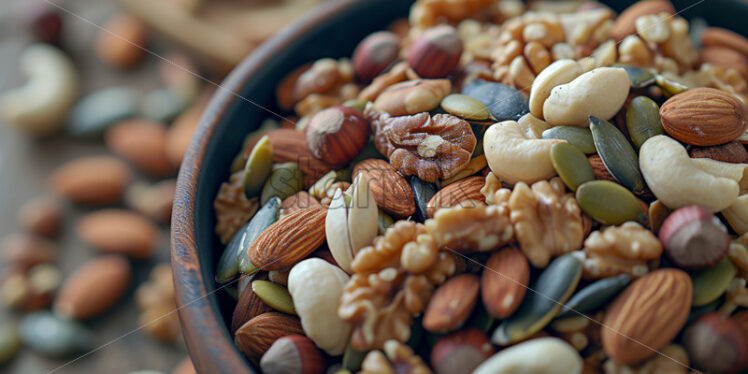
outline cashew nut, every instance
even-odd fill
[[[339,317],[337,311],[342,293],[349,276],[339,268],[319,258],[310,258],[296,264],[291,270],[288,279],[288,289],[292,297],[295,309],[301,320],[302,327],[306,335],[329,354],[335,356],[343,353],[347,345],[353,327]]]
[[[44,44],[36,44],[27,48],[20,57],[20,65],[28,79],[24,85],[6,92],[0,99],[0,113],[7,122],[20,130],[36,135],[47,135],[59,129],[64,122],[70,109],[78,96],[78,74],[70,58],[57,48]]]
[[[658,135],[647,140],[640,149],[640,168],[647,184],[656,197],[668,207],[673,209],[694,204],[699,205],[713,212],[717,212],[726,209],[736,201],[742,189],[746,188],[748,164],[733,164],[707,159],[691,159],[682,145],[673,139],[664,135]]]
[[[342,190],[338,189],[335,193],[328,210],[325,227],[327,242],[333,257],[341,268],[348,273],[352,273],[351,262],[359,250],[371,243],[378,232],[378,210],[365,173],[360,173],[351,187],[351,202],[350,206],[346,203],[346,199]]]
[[[491,357],[476,368],[473,374],[534,374],[538,373],[551,374],[582,373],[583,360],[580,355],[572,346],[560,339],[551,337],[533,339],[502,350]]]
[[[576,61],[568,59],[563,59],[554,62],[540,72],[533,82],[529,99],[529,108],[532,114],[538,118],[543,118],[543,104],[550,95],[553,88],[560,85],[568,83],[572,81],[583,73],[582,68]]]
[[[538,139],[542,138],[542,133],[552,127],[544,121],[536,117],[530,113],[529,113],[521,117],[518,121],[517,121],[519,125],[522,132],[529,138],[534,138]]]
[[[735,202],[726,209],[721,212],[722,214],[727,220],[730,226],[737,234],[742,235],[748,232],[748,195],[742,195],[737,198]]]
[[[550,147],[557,142],[565,142],[565,140],[553,139],[539,139],[531,136],[523,131],[520,125],[514,121],[505,121],[493,125],[487,130],[484,136],[484,148],[488,164],[493,173],[502,180],[510,184],[514,184],[521,181],[530,184],[537,181],[549,179],[556,174],[550,158]]]
[[[588,127],[588,116],[594,116],[606,120],[612,118],[623,106],[630,90],[630,83],[628,75],[624,69],[620,68],[601,67],[592,70],[579,76],[570,82],[554,87],[551,91],[550,95],[543,105],[543,111],[544,119],[552,126],[567,125]]]

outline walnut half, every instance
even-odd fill
[[[610,226],[601,231],[594,231],[585,241],[583,265],[585,278],[602,278],[625,274],[635,277],[640,277],[649,272],[648,261],[655,260],[661,256],[663,249],[661,243],[653,233],[635,222],[627,222],[620,226]]]
[[[405,175],[416,175],[421,179],[428,182],[433,182],[450,177],[467,165],[476,146],[477,140],[468,122],[454,116],[445,114],[439,114],[432,116],[425,112],[414,115],[399,116],[393,117],[370,106],[365,111],[366,118],[371,123],[376,148],[389,158],[391,164],[401,173]]]
[[[354,325],[352,344],[357,350],[380,349],[386,341],[393,339],[403,342],[409,338],[413,315],[423,312],[436,286],[442,283],[455,272],[457,265],[453,255],[443,252],[438,252],[428,232],[423,225],[410,221],[399,221],[387,230],[384,236],[376,238],[373,246],[362,249],[353,260],[352,268],[355,272],[344,288],[338,314],[342,319]],[[422,247],[421,251],[434,251],[433,258],[423,272],[416,274],[409,271],[403,266],[401,258],[405,248],[412,245]]]

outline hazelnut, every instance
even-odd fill
[[[398,58],[399,52],[399,40],[396,34],[388,31],[381,31],[369,35],[359,43],[354,52],[352,60],[355,76],[359,81],[366,83],[371,81],[388,67]]]
[[[730,239],[726,228],[714,214],[699,206],[692,205],[680,208],[669,215],[663,223],[659,233],[659,238],[669,259],[677,266],[689,270],[698,270],[710,267],[719,262],[726,255],[729,245]]]
[[[685,329],[683,337],[683,343],[694,365],[706,371],[716,373],[734,373],[741,372],[748,366],[748,339],[743,332],[737,322],[719,313],[712,313],[702,316]]]
[[[349,107],[338,106],[326,109],[314,115],[309,122],[306,129],[306,138],[308,147],[314,156],[331,165],[342,166],[354,158],[365,146],[369,138],[369,125],[357,109]]]
[[[431,364],[436,374],[451,374],[470,373],[479,365],[494,354],[494,349],[487,337],[479,330],[475,328],[469,329],[461,330],[443,337],[437,341],[432,350],[431,357]]]
[[[289,335],[281,338],[275,341],[262,357],[260,361],[260,366],[263,372],[267,373],[290,374],[318,374],[324,372],[324,363],[323,358],[313,342],[307,337],[299,335]]]
[[[439,78],[446,77],[457,67],[463,50],[463,45],[455,28],[447,25],[441,25],[425,31],[414,43],[408,53],[407,58],[408,65],[421,77],[426,78]]]
[[[36,38],[41,42],[55,45],[59,45],[61,41],[62,31],[62,19],[60,10],[56,7],[44,2],[35,2],[26,13],[26,22],[30,30]]]

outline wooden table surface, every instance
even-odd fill
[[[168,227],[163,226],[161,241],[154,259],[135,262],[133,282],[128,297],[113,310],[85,324],[93,330],[97,346],[107,345],[88,356],[63,367],[65,360],[48,360],[26,349],[9,364],[0,367],[0,373],[32,374],[37,373],[127,373],[134,370],[153,369],[169,373],[187,354],[184,345],[172,346],[156,342],[141,331],[136,331],[139,311],[132,297],[136,286],[148,278],[150,269],[156,264],[169,261]],[[47,193],[47,177],[61,162],[82,156],[106,153],[105,147],[98,141],[77,141],[60,137],[43,141],[35,141],[21,135],[0,124],[0,238],[17,231],[16,211],[27,199]],[[126,85],[145,93],[157,86],[156,60],[152,57],[133,71],[119,72],[104,66],[93,55],[92,46],[98,31],[96,27],[67,14],[64,18],[64,43],[82,73],[84,93],[102,88]],[[23,83],[17,59],[21,49],[31,41],[19,21],[18,12],[32,0],[3,0],[0,12],[0,92]],[[59,238],[58,258],[56,262],[67,276],[80,264],[97,255],[94,251],[82,244],[73,231],[76,219],[85,211],[80,208],[67,206],[63,224],[65,228]],[[64,6],[81,17],[100,25],[117,9],[111,1],[91,0],[50,0]],[[20,315],[0,309],[0,322],[19,319]],[[162,52],[169,49],[154,42],[153,49]],[[0,263],[0,273],[5,266]]]

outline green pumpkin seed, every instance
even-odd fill
[[[242,274],[254,274],[260,270],[252,264],[246,252],[251,244],[265,229],[278,220],[281,204],[281,200],[276,197],[269,200],[266,204],[262,206],[250,221],[244,231],[244,236],[240,245],[241,250],[237,253],[239,265],[239,272]]]
[[[731,262],[729,258],[725,257],[716,265],[710,268],[703,270],[691,275],[693,284],[693,306],[704,306],[717,299],[726,291],[737,272],[736,266]]]
[[[687,319],[686,325],[690,324],[693,321],[706,314],[711,313],[717,311],[718,307],[722,304],[722,299],[718,299],[706,305],[692,308]]]
[[[657,77],[653,73],[648,70],[639,67],[627,65],[617,64],[613,67],[619,67],[625,69],[629,77],[631,83],[631,87],[638,88],[643,88],[651,85],[655,83]]]
[[[283,200],[293,195],[302,189],[302,173],[297,163],[290,162],[274,165],[272,173],[264,185],[261,195],[260,203],[265,204],[271,197],[277,197]]]
[[[562,306],[571,296],[579,282],[582,272],[582,264],[580,260],[568,254],[559,257],[552,261],[548,266],[533,283],[530,289],[536,291],[527,293],[517,311],[499,325],[492,335],[491,341],[498,345],[504,345],[523,340],[544,328],[556,315]]]
[[[592,116],[590,118],[590,128],[597,151],[606,168],[615,179],[624,186],[636,193],[644,190],[644,181],[639,169],[638,156],[631,145],[621,131],[608,122]]]
[[[155,121],[163,123],[170,123],[181,113],[186,109],[190,103],[181,95],[177,92],[168,88],[160,88],[146,94],[141,102],[141,112],[144,116],[152,119]]]
[[[378,231],[380,235],[384,235],[386,231],[387,228],[391,226],[394,222],[393,218],[386,214],[382,209],[378,209]]]
[[[511,120],[518,121],[521,117],[530,112],[527,98],[518,90],[506,85],[499,83],[480,80],[475,80],[463,86],[462,93],[473,98],[474,98],[488,107],[493,117],[498,121]]]
[[[357,109],[358,111],[363,113],[365,109],[367,102],[365,101],[354,99],[350,99],[343,103],[342,105],[346,107],[351,107]]]
[[[491,113],[488,107],[473,97],[461,94],[450,94],[443,99],[441,103],[441,108],[448,113],[467,120],[474,120],[476,121],[487,120],[491,118]]]
[[[272,171],[273,159],[273,152],[269,137],[263,136],[253,148],[245,165],[244,172],[243,185],[245,194],[248,199],[257,196],[261,191],[266,180]]]
[[[269,306],[281,312],[292,314],[296,314],[292,298],[290,294],[286,288],[282,286],[269,281],[261,280],[254,280],[251,285],[254,293],[264,302]]]
[[[634,195],[628,190],[622,186],[610,181],[600,180],[596,180],[585,183],[578,187],[576,194],[576,198],[583,211],[592,218],[604,224],[611,225],[618,225],[628,221],[633,221],[646,222],[647,218],[643,209]]]
[[[594,143],[592,135],[589,129],[575,126],[556,126],[542,132],[542,139],[559,139],[566,140],[569,144],[573,145],[586,154],[592,154],[596,153],[596,149]]]
[[[433,183],[426,182],[420,179],[416,176],[409,176],[408,181],[414,193],[416,205],[416,212],[413,217],[418,221],[422,222],[429,217],[426,209],[428,203],[438,190],[437,186]]]
[[[668,98],[683,92],[688,91],[689,87],[683,84],[667,78],[661,75],[656,75],[656,82],[658,86],[662,91],[663,95]]]
[[[557,143],[551,146],[551,160],[554,167],[561,178],[571,191],[575,191],[578,186],[588,181],[595,180],[595,174],[586,156],[576,147],[568,143]]]
[[[68,118],[68,131],[72,136],[79,137],[88,137],[97,136],[104,132],[111,125],[121,120],[136,117],[139,111],[140,94],[132,88],[124,87],[116,87],[100,90],[82,98],[70,111]]]
[[[62,318],[48,311],[42,311],[33,313],[26,316],[20,321],[19,331],[21,339],[24,345],[45,356],[56,358],[64,358],[82,352],[89,350],[92,346],[92,335],[85,327],[76,321]]]
[[[21,348],[21,342],[18,329],[14,324],[7,323],[0,326],[0,365],[9,361],[14,358]]]
[[[638,148],[649,138],[657,135],[666,134],[661,123],[659,112],[659,106],[651,99],[645,96],[638,96],[632,100],[626,114],[626,123],[629,135],[634,145]]]
[[[626,273],[618,276],[601,279],[590,284],[573,295],[568,302],[563,305],[557,317],[559,319],[578,316],[580,314],[587,314],[595,311],[606,304],[628,285],[631,279]]]
[[[216,282],[221,283],[226,283],[235,277],[239,272],[239,264],[238,257],[239,253],[242,249],[243,240],[246,236],[246,230],[250,223],[247,223],[234,235],[227,245],[218,261],[215,278]]]
[[[346,349],[343,355],[342,364],[344,368],[353,372],[359,372],[361,369],[361,365],[368,352],[369,351],[359,351],[354,348],[349,344]]]

